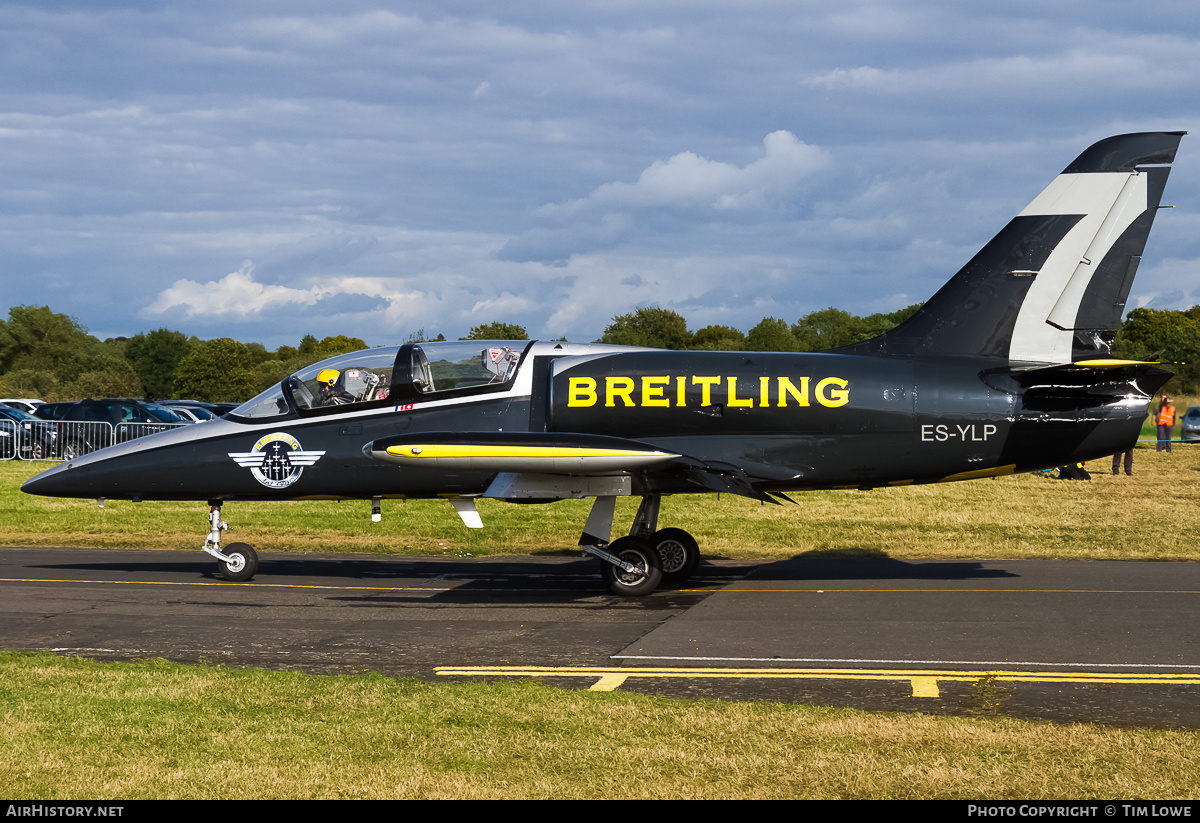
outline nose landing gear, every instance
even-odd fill
[[[221,501],[209,501],[210,509],[209,519],[210,525],[209,533],[202,550],[218,560],[219,575],[232,582],[243,582],[252,578],[256,572],[259,564],[257,553],[251,546],[245,543],[232,543],[223,551],[221,547],[221,532],[228,529],[228,523],[220,519]]]

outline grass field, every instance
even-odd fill
[[[1070,798],[1164,799],[1200,797],[1200,770],[1195,769],[1196,732],[1038,723],[995,717],[939,717],[874,713],[812,706],[656,698],[618,692],[559,691],[528,682],[448,685],[374,675],[325,677],[295,673],[191,667],[156,661],[125,665],[0,652],[0,794],[9,799],[262,798],[712,798],[1005,799],[1042,800]]]
[[[872,713],[812,706],[669,699],[630,694],[556,690],[528,682],[445,684],[370,675],[334,677],[165,663],[104,664],[43,654],[0,653],[0,794],[9,799],[258,798],[698,798],[1194,799],[1200,797],[1200,770],[1194,767],[1200,732],[1021,721],[1000,716],[954,717]],[[1177,445],[1171,455],[1138,448],[1132,478],[1112,477],[1108,460],[1088,465],[1095,479],[1085,482],[1022,476],[932,486],[795,495],[799,505],[767,506],[726,495],[670,498],[663,503],[662,525],[680,525],[696,533],[707,556],[758,559],[816,553],[912,558],[1042,558],[1200,560],[1195,515],[1200,498],[1200,447]],[[269,550],[475,555],[572,552],[589,504],[574,500],[541,507],[482,502],[485,530],[468,533],[446,502],[385,502],[384,522],[372,524],[367,502],[226,505],[230,537]],[[0,539],[6,545],[62,545],[198,551],[206,530],[205,505],[50,500],[22,495],[17,486],[38,468],[11,462],[0,466]],[[618,511],[619,525],[629,524],[637,501],[626,501]]]

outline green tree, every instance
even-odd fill
[[[66,315],[52,312],[48,306],[18,306],[10,309],[8,322],[0,322],[0,372],[25,369],[35,369],[53,373],[60,382],[70,382],[84,372],[96,369],[104,359],[101,352],[102,344],[74,319]]]
[[[37,398],[50,402],[72,399],[69,395],[62,391],[58,379],[52,372],[39,369],[17,369],[7,373],[0,380],[0,396]]]
[[[693,337],[691,348],[698,350],[723,351],[736,351],[745,348],[746,335],[738,329],[722,325],[709,325],[698,330]]]
[[[1129,311],[1116,336],[1112,351],[1114,356],[1134,360],[1150,360],[1162,363],[1164,367],[1176,375],[1164,388],[1168,392],[1195,391],[1200,384],[1200,305],[1185,311],[1162,310],[1147,308],[1136,308]]]
[[[519,325],[503,323],[498,321],[473,327],[466,337],[458,339],[463,340],[529,340],[528,334],[525,328]]]
[[[781,319],[765,318],[749,331],[746,337],[746,349],[752,351],[794,352],[799,350],[799,344],[787,322]]]
[[[1200,322],[1191,313],[1200,306],[1186,312],[1145,308],[1136,308],[1129,311],[1119,330],[1119,336],[1123,350],[1147,357],[1178,349],[1182,340],[1186,339],[1191,331],[1200,330]]]
[[[310,357],[298,356],[286,360],[273,359],[260,362],[251,368],[251,379],[254,386],[254,394],[261,392],[281,381],[289,375],[316,361]]]
[[[267,350],[263,344],[255,342],[245,344],[250,355],[252,363],[256,365],[265,361],[270,360],[277,359],[275,354]]]
[[[256,390],[252,372],[253,358],[245,345],[230,338],[218,338],[199,343],[181,361],[176,371],[174,385],[174,396],[213,402],[241,402],[253,396]]]
[[[405,343],[407,344],[427,342],[441,342],[445,341],[444,335],[440,333],[435,337],[428,337],[423,327],[406,336]]]
[[[365,341],[355,337],[348,337],[344,335],[327,336],[314,345],[311,351],[313,355],[319,355],[318,359],[322,359],[339,354],[358,351],[369,348]],[[305,348],[302,343],[301,349]]]
[[[192,344],[188,337],[180,332],[160,328],[152,332],[135,334],[125,346],[125,357],[140,380],[146,398],[152,400],[167,398],[172,395],[175,370],[191,348]]]
[[[813,312],[803,317],[792,327],[792,331],[798,342],[801,351],[821,351],[850,344],[871,336],[865,329],[861,318],[843,310],[830,308]]]
[[[878,335],[890,330],[909,318],[923,306],[923,302],[910,305],[902,309],[887,313],[877,313],[862,318],[859,334],[865,335],[859,339],[867,339]]]
[[[612,344],[670,349],[685,349],[691,346],[694,336],[688,331],[685,319],[675,311],[654,307],[637,308],[633,313],[614,317],[612,322],[605,330],[600,342]]]
[[[81,374],[64,389],[63,394],[74,398],[98,397],[144,397],[144,392],[142,383],[131,365],[123,359],[111,361],[107,368],[90,371]]]

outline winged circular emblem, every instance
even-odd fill
[[[227,455],[241,466],[249,467],[255,478],[266,487],[277,489],[286,488],[298,480],[304,468],[315,464],[326,452],[303,450],[297,439],[287,433],[277,432],[261,437],[250,452],[232,452]]]

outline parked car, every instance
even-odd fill
[[[1200,441],[1200,406],[1190,406],[1183,416],[1181,427],[1181,441]]]
[[[201,407],[171,405],[169,407],[172,412],[185,419],[186,422],[192,423],[203,422],[211,419],[215,419],[218,415]]]
[[[182,416],[186,416],[190,422],[201,422],[218,417],[226,412],[220,410],[220,405],[194,400],[162,400],[159,404]]]
[[[20,409],[0,403],[0,433],[12,438],[0,443],[0,457],[6,458],[19,455],[23,459],[29,460],[46,459],[54,455],[57,436],[57,425],[37,418]]]
[[[165,407],[128,398],[104,398],[52,404],[39,407],[39,417],[44,416],[57,422],[59,455],[67,460],[100,448],[185,424],[185,420]]]
[[[14,398],[0,398],[0,403],[12,408],[18,409],[27,413],[32,414],[38,405],[42,405],[44,401],[39,399],[29,398],[18,399]]]
[[[40,419],[52,421],[63,419],[62,416],[65,411],[75,406],[78,401],[63,401],[59,402],[44,403],[36,406],[32,413],[36,417]]]

